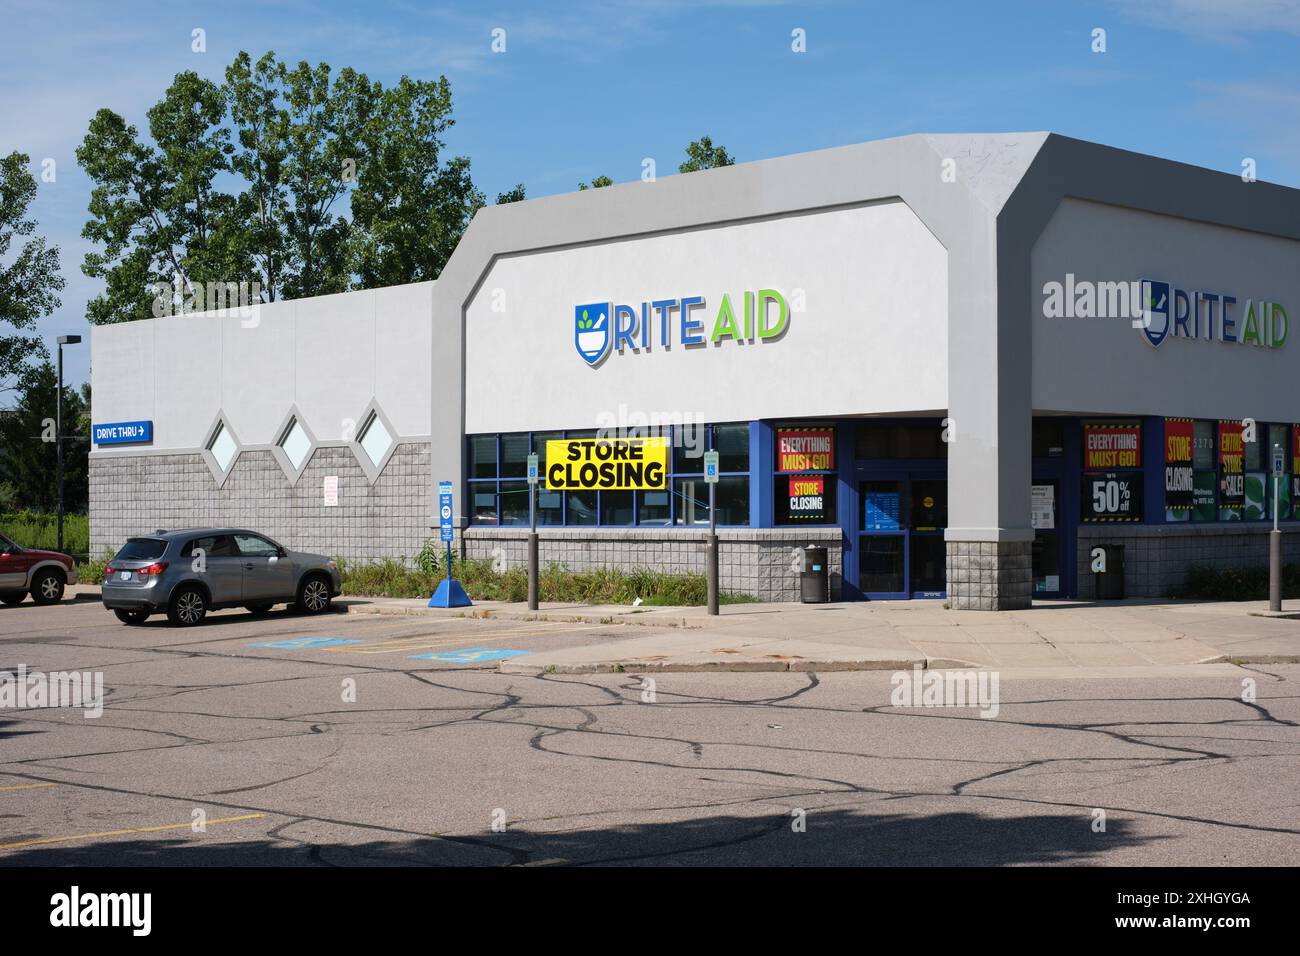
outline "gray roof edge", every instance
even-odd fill
[[[946,160],[953,160],[952,173],[990,213],[997,216],[1037,158],[1043,146],[1053,134],[1045,131],[1025,131],[1027,132],[922,134],[940,160],[941,170]]]

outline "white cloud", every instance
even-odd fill
[[[1274,32],[1300,36],[1300,0],[1115,0],[1129,16],[1155,26],[1190,34],[1206,39],[1236,44],[1247,34]]]

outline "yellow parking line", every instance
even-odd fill
[[[133,834],[151,833],[172,830],[191,828],[192,822],[140,828],[131,828],[59,837],[41,838],[0,844],[0,850],[32,846]],[[254,813],[232,817],[206,820],[206,825],[211,825],[243,821],[265,817],[265,813]]]
[[[58,784],[45,782],[46,783],[33,783],[18,785],[0,786],[0,791],[14,791],[52,787]]]

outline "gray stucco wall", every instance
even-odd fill
[[[355,561],[413,557],[429,535],[430,495],[429,442],[411,442],[398,445],[379,478],[371,485],[348,446],[321,447],[315,451],[298,481],[292,486],[268,449],[246,450],[239,455],[228,478],[219,488],[199,453],[90,457],[90,520],[92,557],[120,547],[125,538],[155,530],[202,526],[235,526],[260,531],[292,549],[311,551]],[[334,507],[323,506],[323,478],[338,475],[339,503]]]

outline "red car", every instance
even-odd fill
[[[5,604],[20,604],[29,592],[36,605],[52,604],[62,600],[66,584],[77,584],[78,578],[75,563],[70,556],[54,551],[22,548],[4,535],[0,535],[0,600]]]

